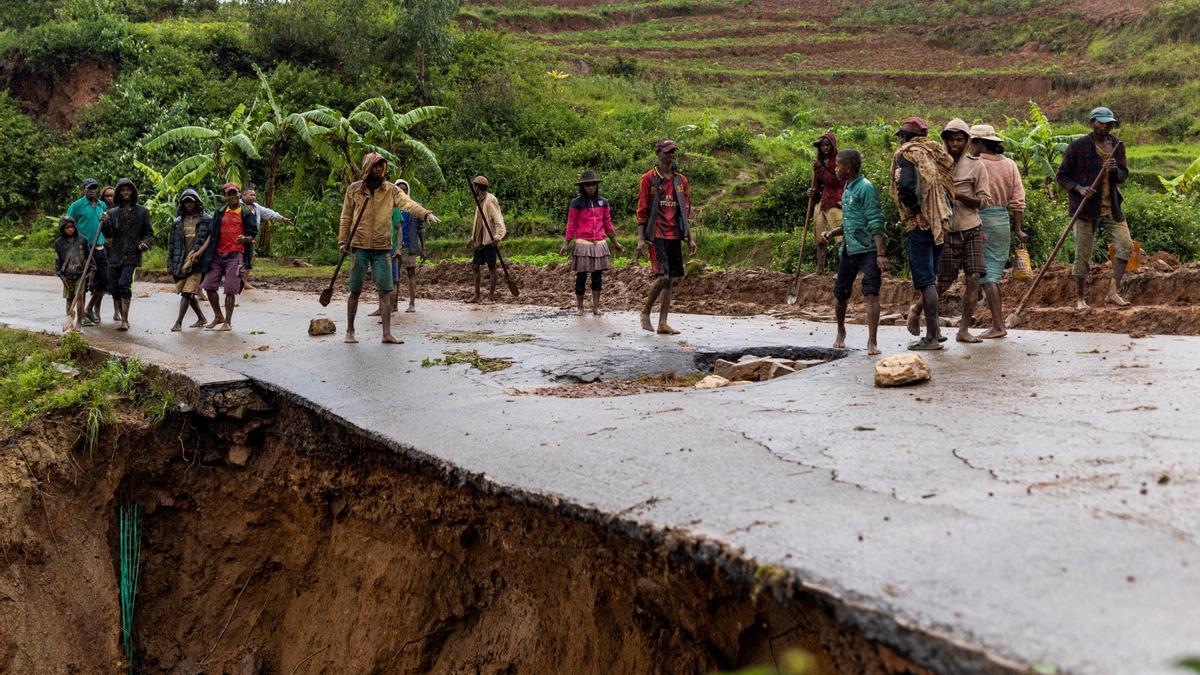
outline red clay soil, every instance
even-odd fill
[[[1122,292],[1133,306],[1119,309],[1103,303],[1111,274],[1107,265],[1093,267],[1086,293],[1091,308],[1082,312],[1074,309],[1074,286],[1068,265],[1056,263],[1046,275],[1023,313],[1021,328],[1047,330],[1188,335],[1200,335],[1200,263],[1190,263],[1168,272],[1148,269],[1126,274]],[[802,281],[797,305],[784,304],[792,275],[760,269],[732,269],[692,273],[677,286],[673,307],[678,312],[739,316],[761,314],[821,320],[832,319],[832,275],[807,274]],[[536,266],[515,264],[510,267],[518,279],[522,296],[512,299],[501,279],[496,293],[500,303],[551,306],[566,309],[574,307],[573,275],[567,265]],[[417,299],[467,300],[473,292],[473,270],[468,263],[443,263],[419,270]],[[603,304],[607,309],[636,310],[644,300],[651,279],[646,268],[611,270],[605,274]],[[908,279],[886,277],[881,293],[882,314],[906,314],[913,292]],[[1001,284],[1005,313],[1013,311],[1029,284],[1006,280]],[[295,289],[318,293],[321,280],[263,280],[258,287]],[[943,316],[957,316],[960,312],[961,283],[948,290],[942,309]],[[861,298],[857,289],[851,300],[850,321],[862,320]],[[982,328],[991,318],[982,302],[973,324]]]
[[[463,673],[696,673],[771,662],[773,653],[800,646],[815,654],[821,674],[926,672],[837,622],[823,602],[770,575],[757,583],[754,563],[727,556],[722,562],[699,562],[686,535],[642,536],[633,524],[615,525],[477,489],[408,460],[302,408],[268,398],[212,417],[173,416],[157,428],[129,410],[103,432],[96,452],[81,449],[77,419],[70,415],[39,419],[23,432],[4,432],[0,470],[0,673],[113,673],[127,670],[120,649],[115,516],[119,502],[138,502],[144,507],[142,559],[135,628],[140,673],[288,673],[403,672]],[[215,461],[205,466],[196,459],[201,451],[214,451]],[[243,466],[225,461],[239,453]]]
[[[19,55],[10,61],[0,62],[0,87],[7,89],[18,99],[23,102],[23,108],[35,117],[61,131],[72,128],[81,114],[104,94],[115,77],[116,66],[109,62],[92,59],[81,60],[74,68],[67,72],[46,77],[31,72]]]

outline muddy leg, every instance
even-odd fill
[[[1085,298],[1086,286],[1086,276],[1076,276],[1075,279],[1076,301],[1076,310],[1085,310],[1089,308]]]
[[[406,313],[410,313],[415,312],[416,278],[416,268],[407,268],[405,272],[407,279],[409,293],[408,302]]]
[[[467,302],[476,303],[481,302],[481,295],[482,267],[479,263],[474,266],[474,296]]]
[[[937,288],[934,284],[922,288],[922,303],[926,326],[926,340],[931,342],[938,340],[940,331],[938,323],[938,310],[939,296]]]
[[[397,291],[393,290],[386,292],[381,292],[379,298],[380,308],[382,308],[382,313],[383,333],[382,342],[386,344],[403,344],[403,341],[396,339],[391,333],[391,322],[393,298]]]
[[[962,309],[956,341],[966,343],[978,343],[982,340],[968,331],[972,323],[979,290],[979,274],[966,274],[966,284],[962,302]]]
[[[1126,306],[1130,303],[1120,295],[1120,291],[1122,279],[1128,264],[1128,260],[1122,260],[1118,258],[1113,261],[1113,270],[1112,281],[1109,292],[1106,298],[1107,302],[1119,306]]]
[[[920,324],[924,305],[923,294],[919,293],[915,301],[910,305],[907,318],[907,329],[909,333],[915,336],[920,336]]]
[[[129,311],[131,303],[131,298],[122,298],[118,303],[119,325],[117,330],[122,331],[128,331],[129,327]]]
[[[205,291],[214,315],[212,321],[206,325],[206,328],[214,329],[219,325],[224,323],[224,319],[219,300],[218,294],[216,290]]]
[[[195,323],[189,325],[189,327],[197,328],[202,327],[206,324],[207,320],[202,310],[200,303],[195,295],[189,295],[189,303],[191,308],[197,316],[197,319]]]
[[[664,286],[660,295],[661,301],[657,333],[672,335],[680,332],[672,328],[667,322],[673,290],[673,282],[670,277],[667,277],[665,286]]]
[[[232,318],[236,304],[237,295],[232,295],[227,293],[225,296],[225,309],[224,320],[222,324],[218,329],[220,331],[232,331]]]
[[[171,329],[172,332],[178,332],[182,330],[182,322],[190,306],[189,296],[183,294],[180,299],[179,307],[176,321],[173,325]]]
[[[879,295],[866,296],[868,333],[868,341],[867,343],[868,355],[879,355],[880,351],[877,346],[877,331],[879,322],[880,310]]]
[[[348,298],[347,303],[347,329],[344,338],[344,342],[353,344],[358,342],[355,336],[354,325],[360,294],[358,293],[351,293]]]
[[[1003,318],[1002,299],[998,284],[994,283],[983,284],[983,289],[989,309],[992,316],[992,327],[978,337],[986,339],[1006,337],[1006,329]]]
[[[827,245],[818,243],[817,245],[816,260],[816,273],[820,275],[824,273],[827,250]]]
[[[657,277],[651,285],[649,295],[642,309],[641,316],[641,326],[643,330],[653,332],[654,328],[650,316],[651,312],[668,280],[665,275]]]
[[[832,346],[836,349],[845,349],[846,332],[845,325],[845,318],[847,310],[847,301],[839,298],[835,298],[835,313],[837,325],[837,334],[834,342]]]

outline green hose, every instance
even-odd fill
[[[123,651],[129,666],[130,675],[135,673],[133,626],[140,562],[141,518],[141,508],[139,503],[127,504],[120,505],[119,515],[120,615]]]

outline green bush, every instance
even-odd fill
[[[1160,250],[1168,251],[1183,260],[1194,260],[1200,257],[1200,199],[1134,188],[1123,190],[1124,201],[1122,205],[1133,239],[1142,243],[1143,250],[1150,254]]]
[[[5,139],[0,145],[0,185],[6,186],[0,193],[0,219],[14,219],[24,214],[33,203],[34,199],[27,186],[35,186],[38,166],[36,160],[44,150],[44,142],[42,130],[32,119],[21,111],[17,103],[5,91],[0,91],[0,138]]]

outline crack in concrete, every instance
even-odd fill
[[[1020,482],[1001,478],[997,472],[993,469],[988,467],[976,466],[966,457],[960,454],[958,448],[952,448],[952,455],[970,469],[977,471],[986,472],[993,479],[1002,483],[1015,484]]]

